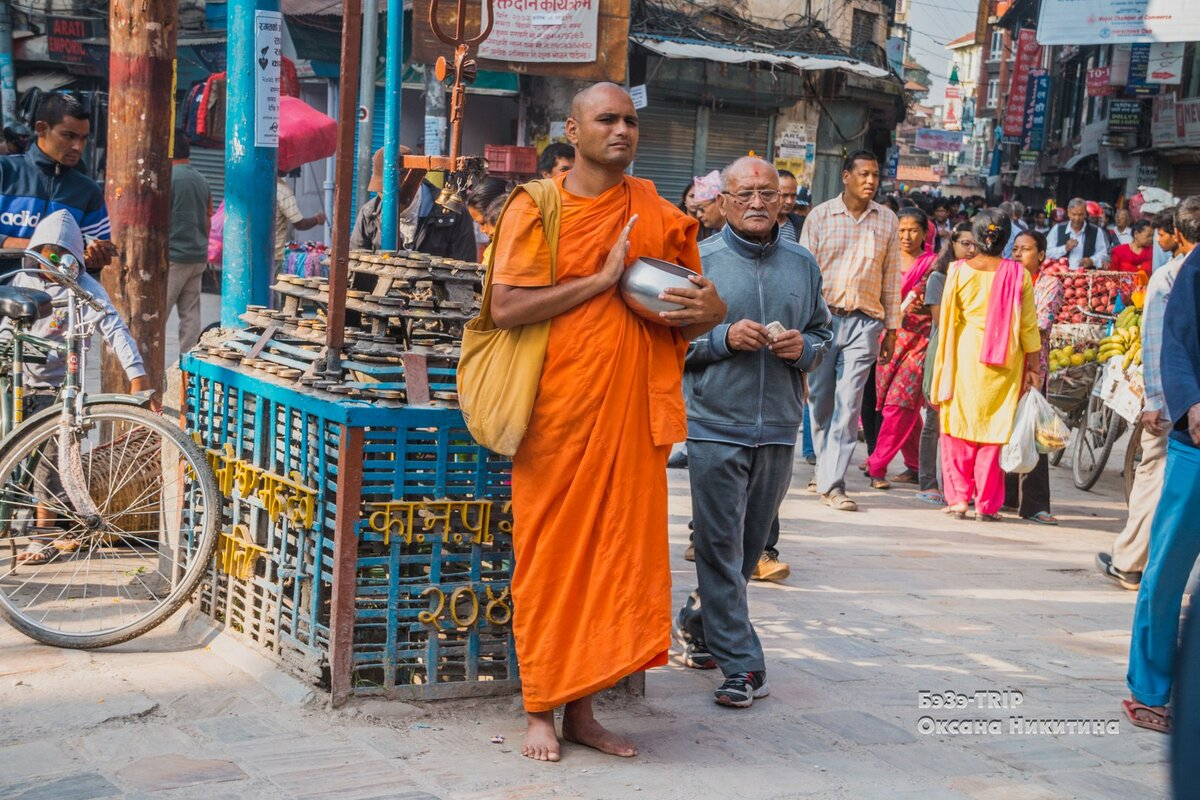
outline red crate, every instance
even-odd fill
[[[490,175],[534,175],[537,170],[538,156],[535,148],[510,145],[484,145],[484,157],[488,162]]]

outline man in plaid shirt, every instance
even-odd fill
[[[872,152],[859,150],[847,157],[842,174],[844,193],[818,206],[807,216],[799,243],[814,255],[822,273],[824,298],[833,316],[834,341],[820,365],[809,376],[809,402],[817,461],[816,475],[810,489],[816,488],[825,504],[837,510],[857,511],[857,504],[845,494],[845,476],[857,442],[858,422],[864,389],[873,361],[889,362],[901,316],[900,305],[901,272],[897,217],[892,211],[873,201],[880,179],[878,159]]]
[[[1175,210],[1178,215],[1170,227],[1176,247],[1171,261],[1155,270],[1147,286],[1142,321],[1143,374],[1145,387],[1141,442],[1143,458],[1136,470],[1128,505],[1129,511],[1126,525],[1114,542],[1112,553],[1098,552],[1095,563],[1101,574],[1128,590],[1138,590],[1147,561],[1150,543],[1150,531],[1163,486],[1167,452],[1169,425],[1160,364],[1165,311],[1178,272],[1200,236],[1200,197],[1190,197]],[[1162,237],[1167,221],[1156,219],[1160,244],[1171,244]]]

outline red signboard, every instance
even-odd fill
[[[95,21],[88,19],[57,17],[47,17],[47,50],[50,57],[56,61],[71,63],[84,63],[90,61],[88,49],[83,40],[90,39],[97,35]]]
[[[1111,82],[1111,67],[1106,66],[1087,70],[1087,94],[1091,97],[1095,97],[1110,96],[1115,92]]]
[[[1023,131],[1026,95],[1030,70],[1040,65],[1041,49],[1037,42],[1035,29],[1022,28],[1018,34],[1012,77],[1008,95],[1003,124],[1003,136],[1017,142]]]

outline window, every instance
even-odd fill
[[[877,14],[860,9],[854,9],[852,20],[851,45],[852,49],[875,43],[876,39],[876,29],[879,18]]]
[[[1004,31],[1001,29],[993,29],[992,33],[991,44],[989,50],[989,61],[1000,61],[1004,48]]]
[[[992,79],[988,81],[986,106],[989,108],[997,108],[998,99],[999,79]]]

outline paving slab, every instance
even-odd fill
[[[538,764],[519,757],[523,717],[516,698],[424,704],[363,699],[330,711],[321,692],[288,677],[234,641],[191,626],[163,628],[113,650],[83,653],[42,648],[0,625],[0,782],[0,798],[167,800],[290,800],[331,797],[340,800],[607,800],[611,798],[781,800],[888,798],[935,800],[1044,800],[1081,797],[1166,796],[1166,739],[1121,723],[1114,735],[1014,735],[1010,719],[1118,719],[1134,598],[1090,572],[1095,551],[1108,548],[1124,517],[1118,475],[1106,473],[1092,494],[1073,489],[1066,466],[1051,470],[1055,510],[1064,524],[1053,531],[1014,521],[992,526],[957,523],[917,501],[908,489],[875,494],[853,469],[849,489],[865,508],[862,514],[833,513],[803,489],[811,468],[801,464],[783,508],[780,550],[794,571],[785,584],[749,586],[748,600],[767,656],[772,695],[741,711],[718,707],[711,697],[720,675],[686,669],[678,660],[647,675],[647,697],[598,703],[601,720],[638,741],[641,756],[627,761],[568,744],[560,764]],[[682,559],[691,513],[686,472],[672,470],[669,531],[676,604],[695,586],[695,567]],[[1024,693],[1020,707],[922,708],[919,692],[1001,692],[1014,689]],[[922,731],[925,717],[941,722],[997,722],[1001,729],[967,735]]]

